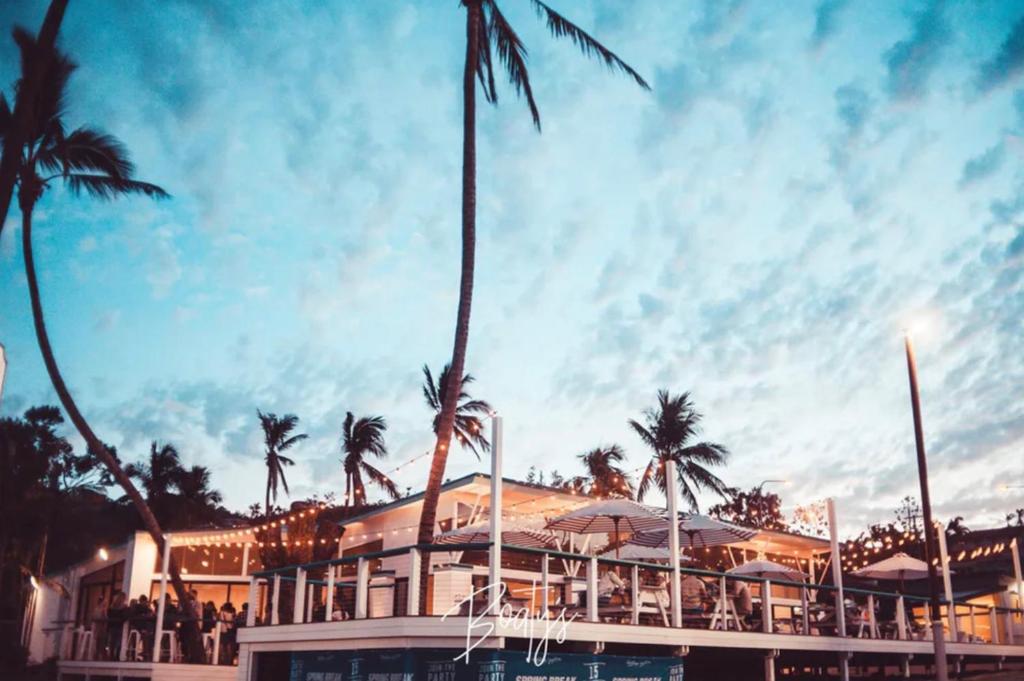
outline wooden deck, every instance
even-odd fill
[[[149,679],[153,681],[235,681],[240,678],[237,667],[225,665],[195,665],[145,662],[97,661],[75,661],[65,660],[57,663],[60,681],[73,681],[79,679],[87,681],[101,677],[105,679],[114,678],[120,681],[124,679]]]

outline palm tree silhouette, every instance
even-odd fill
[[[693,510],[699,509],[694,489],[709,489],[724,497],[728,495],[729,488],[704,466],[724,465],[730,452],[723,445],[707,442],[690,443],[700,431],[701,414],[696,412],[687,392],[673,396],[666,390],[660,390],[657,395],[658,407],[643,411],[645,423],[630,419],[630,425],[654,454],[643,473],[637,489],[637,500],[642,500],[654,481],[663,492],[667,490],[663,466],[670,460],[676,461],[680,493]]]
[[[48,375],[67,415],[86,443],[88,450],[101,461],[132,503],[160,552],[164,549],[164,534],[157,519],[115,456],[95,433],[74,401],[58,367],[45,324],[31,240],[33,209],[53,182],[62,180],[75,195],[85,193],[106,200],[127,194],[140,193],[153,198],[167,198],[167,193],[157,185],[133,180],[134,168],[123,145],[114,138],[84,126],[67,134],[63,121],[65,111],[67,83],[76,66],[67,56],[55,49],[46,49],[46,40],[38,42],[24,29],[16,28],[13,34],[21,53],[21,78],[15,89],[20,93],[29,84],[38,80],[30,119],[16,121],[5,99],[0,98],[0,134],[5,140],[4,163],[8,161],[7,135],[12,132],[21,136],[16,184],[22,217],[22,246],[36,336]],[[179,602],[185,604],[186,614],[194,616],[176,561],[172,557],[168,570],[171,583]],[[189,644],[186,648],[197,660],[203,653],[198,628],[189,626],[183,630]]]
[[[300,441],[307,438],[306,434],[292,434],[300,418],[289,413],[279,418],[273,413],[265,414],[258,409],[257,411],[264,437],[265,449],[265,463],[268,468],[265,503],[265,516],[269,521],[272,500],[276,503],[279,487],[283,487],[285,494],[290,494],[284,472],[284,467],[294,465],[294,460],[282,454]]]
[[[483,424],[479,415],[490,415],[493,411],[490,404],[483,400],[472,399],[465,387],[476,379],[470,374],[466,373],[463,377],[456,408],[453,430],[456,438],[464,448],[468,449],[480,460],[480,454],[477,448],[485,453],[490,452],[490,444],[484,432]],[[435,412],[432,423],[433,433],[437,434],[439,427],[442,408],[442,396],[446,393],[448,380],[450,375],[450,365],[446,364],[439,375],[436,384],[428,365],[423,366],[424,381],[423,392],[427,405]]]
[[[220,492],[211,488],[211,475],[209,469],[200,465],[195,465],[189,468],[181,470],[177,479],[177,485],[182,506],[181,512],[183,528],[193,527],[197,521],[211,519],[218,506],[223,500]]]
[[[466,52],[463,76],[463,102],[464,106],[461,228],[462,246],[459,298],[450,372],[455,378],[442,396],[442,406],[417,537],[418,543],[431,543],[433,536],[440,490],[443,481],[449,445],[452,437],[467,348],[474,279],[476,228],[476,82],[479,80],[486,102],[497,104],[494,70],[494,51],[517,94],[525,98],[536,128],[540,131],[540,115],[532,91],[526,61],[526,48],[500,10],[496,0],[460,0],[466,10]],[[569,38],[586,56],[600,59],[610,68],[619,70],[645,89],[650,87],[635,70],[583,30],[539,0],[530,0],[538,16],[545,19],[550,33],[556,38]],[[425,613],[428,565],[421,566],[420,605]]]
[[[382,489],[393,499],[398,499],[401,495],[395,483],[384,473],[370,464],[366,459],[369,454],[381,458],[388,455],[383,435],[387,427],[384,418],[380,416],[362,417],[357,420],[351,412],[347,412],[342,428],[342,451],[344,455],[342,462],[346,478],[345,489],[345,506],[359,507],[366,503],[366,492],[363,480],[363,474]]]
[[[125,468],[125,473],[138,480],[145,494],[146,501],[162,524],[166,524],[170,521],[173,510],[173,493],[184,470],[181,464],[180,456],[174,445],[166,444],[159,448],[157,441],[152,441],[148,461],[141,463],[130,463]]]
[[[578,456],[587,472],[584,478],[587,482],[588,489],[587,493],[593,496],[604,497],[614,496],[630,498],[633,496],[633,484],[628,474],[620,465],[625,459],[625,455],[619,444],[592,449]]]

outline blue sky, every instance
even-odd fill
[[[1024,7],[1014,2],[576,2],[555,4],[636,67],[654,86],[650,94],[551,39],[524,0],[501,3],[526,43],[544,134],[534,133],[525,105],[503,86],[499,108],[480,108],[478,276],[468,361],[476,395],[490,399],[506,418],[507,473],[520,477],[532,465],[574,474],[577,454],[598,444],[620,443],[638,468],[648,456],[625,422],[653,403],[657,389],[689,390],[705,418],[705,435],[733,451],[722,477],[737,487],[787,477],[786,505],[836,496],[845,526],[889,520],[900,497],[917,492],[901,330],[909,318],[928,321],[917,342],[936,513],[990,526],[1024,501],[998,484],[1024,484],[1024,172]],[[430,418],[420,395],[421,364],[441,365],[450,352],[458,279],[463,17],[457,3],[215,3],[174,0],[149,13],[137,3],[72,0],[60,40],[81,66],[71,84],[69,123],[99,126],[125,141],[142,177],[171,191],[171,201],[122,200],[108,205],[52,190],[36,210],[35,244],[51,334],[66,377],[99,433],[129,460],[143,456],[151,439],[174,442],[187,462],[209,465],[230,506],[240,508],[262,498],[264,472],[255,409],[297,413],[311,438],[296,449],[292,497],[343,489],[337,438],[345,410],[388,418],[389,468],[431,447]],[[34,341],[21,259],[19,214],[13,208],[0,243],[0,336],[11,360],[2,413],[53,399]],[[5,3],[0,24],[39,27],[43,2]],[[17,59],[10,40],[0,43],[0,80],[9,96]],[[400,487],[423,487],[424,460],[397,475]],[[484,467],[459,452],[448,463],[451,477]]]

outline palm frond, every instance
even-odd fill
[[[527,52],[521,40],[514,30],[501,13],[495,2],[491,1],[487,3],[490,11],[490,22],[491,36],[495,43],[498,56],[505,67],[507,75],[517,94],[526,98],[535,127],[540,131],[541,123],[538,108],[534,99],[529,79],[529,75],[526,63]]]
[[[0,143],[3,140],[12,124],[12,112],[4,95],[0,92]]]
[[[482,8],[478,15],[478,56],[476,66],[476,72],[486,100],[493,104],[497,104],[497,95],[493,70],[493,61],[491,51],[491,40],[489,27]]]
[[[702,442],[697,444],[681,448],[679,451],[680,458],[684,460],[693,461],[709,465],[725,465],[729,456],[729,450],[724,446],[716,443]]]
[[[388,496],[393,500],[399,499],[401,495],[395,482],[382,472],[363,460],[360,465],[362,469],[370,480],[383,489]]]
[[[65,171],[93,171],[121,178],[130,178],[134,172],[134,167],[128,158],[127,150],[121,142],[112,136],[87,128],[83,127],[75,130],[55,144],[56,155],[63,160]]]
[[[78,173],[72,173],[67,176],[67,182],[71,190],[77,194],[85,192],[97,198],[105,200],[110,200],[120,195],[132,193],[141,193],[153,198],[166,198],[170,197],[162,188],[153,184],[119,177]]]
[[[587,33],[540,0],[531,0],[538,15],[546,18],[548,29],[557,38],[567,37],[578,47],[585,56],[598,58],[613,70],[617,69],[629,76],[639,85],[646,90],[650,90],[649,84],[631,67],[620,58]]]

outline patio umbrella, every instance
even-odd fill
[[[527,548],[549,548],[555,545],[556,536],[553,532],[537,527],[532,527],[521,523],[507,522],[503,525],[501,543]],[[484,520],[465,526],[451,529],[434,537],[435,544],[444,544],[482,543],[491,541],[489,520]]]
[[[860,577],[883,580],[897,580],[902,587],[903,580],[916,580],[929,578],[928,563],[901,552],[888,558],[855,571],[851,574]],[[937,565],[937,570],[941,573],[942,567]]]
[[[796,581],[803,581],[807,575],[795,568],[767,560],[753,560],[727,570],[728,574],[751,576],[769,580]]]
[[[618,548],[620,531],[625,530],[635,533],[656,529],[666,523],[656,510],[629,499],[608,499],[589,504],[550,521],[545,527],[550,530],[559,530],[582,534],[605,533],[613,533],[616,546],[616,557],[620,557]]]
[[[627,560],[642,561],[657,561],[670,562],[670,555],[668,547],[647,547],[629,543],[621,547],[621,553],[615,557]],[[679,558],[680,562],[692,562],[691,558],[681,555]],[[612,549],[604,552],[605,554],[613,552]]]
[[[724,545],[749,540],[757,534],[757,530],[738,526],[706,516],[697,514],[679,514],[680,546],[694,548]],[[669,531],[667,527],[669,521],[663,518],[661,526],[657,530],[640,533],[629,541],[642,546],[667,546]]]

